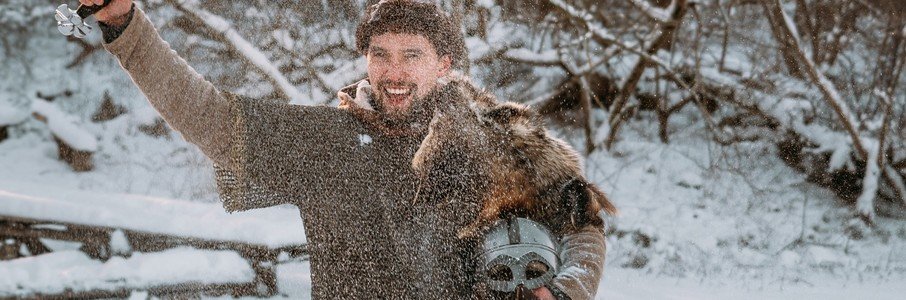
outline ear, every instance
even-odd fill
[[[570,224],[576,228],[587,225],[591,225],[604,224],[597,213],[602,209],[610,215],[616,214],[616,210],[603,193],[594,185],[580,178],[576,178],[571,180],[561,189],[560,194],[562,204],[570,216]]]
[[[499,124],[508,124],[513,122],[515,118],[524,116],[530,112],[524,107],[520,105],[507,102],[509,103],[502,103],[483,113],[483,117],[487,119],[492,120]]]
[[[450,73],[452,66],[452,58],[448,55],[444,55],[440,57],[440,67],[437,72],[437,76],[442,77],[446,76]]]

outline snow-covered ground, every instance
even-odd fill
[[[628,123],[613,151],[593,153],[586,162],[587,175],[608,193],[622,213],[610,221],[607,266],[598,294],[598,299],[901,299],[897,293],[906,287],[906,222],[879,218],[875,229],[851,220],[852,208],[839,206],[831,193],[806,182],[805,177],[782,164],[772,143],[745,142],[726,147],[710,141],[695,113],[680,113],[671,119],[671,143],[658,142],[656,117],[645,113]],[[109,209],[112,214],[141,209],[140,201],[185,201],[186,208],[202,203],[207,212],[218,204],[209,161],[175,132],[168,137],[150,137],[137,128],[152,121],[156,115],[107,53],[97,52],[78,68],[63,69],[79,48],[61,38],[38,37],[23,60],[31,60],[32,71],[0,81],[0,116],[19,124],[10,128],[10,138],[0,143],[0,194],[42,198],[52,201],[83,199],[82,205],[103,206],[91,201],[92,196],[122,195],[124,203]],[[138,285],[159,282],[160,270],[140,267],[162,260],[211,262],[215,253],[185,249],[99,263],[64,247],[59,252],[39,257],[0,262],[0,295],[29,289],[47,292],[82,284],[70,280],[74,271],[93,270],[101,283],[110,278],[130,278],[128,283]],[[57,150],[47,125],[27,116],[23,124],[6,107],[31,108],[38,92],[50,96],[68,90],[73,93],[48,104],[71,116],[71,122],[96,138],[95,170],[79,174],[57,159]],[[306,261],[291,258],[277,265],[280,298],[308,298],[310,287],[309,267]],[[106,91],[129,112],[111,121],[96,124],[88,121]],[[238,267],[222,272],[200,265],[184,265],[188,269],[205,269],[209,272],[189,275],[218,282],[222,275],[234,279],[249,274],[240,264],[230,264]],[[285,208],[251,212],[256,216],[298,225],[284,230],[301,233],[298,214],[287,213]],[[28,285],[4,285],[4,276],[32,276]],[[172,220],[160,215],[143,226],[177,227]],[[243,215],[212,216],[222,222],[242,222]],[[27,212],[51,217],[55,212],[38,209]],[[78,77],[92,78],[94,84],[86,85]],[[582,136],[567,136],[579,146]],[[3,202],[0,208],[12,210],[11,202]],[[134,299],[146,295],[137,290]],[[113,219],[130,217],[116,214]]]
[[[180,247],[154,253],[133,253],[129,258],[113,257],[106,262],[94,261],[78,250],[57,251],[41,255],[0,262],[0,297],[32,295],[35,291],[46,294],[57,294],[68,290],[76,292],[99,289],[104,290],[146,288],[170,284],[176,282],[207,284],[240,283],[251,282],[254,278],[254,273],[250,264],[237,253],[232,251],[206,251]]]

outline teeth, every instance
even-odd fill
[[[409,89],[399,89],[387,88],[386,91],[391,94],[398,95],[408,94],[409,93]]]

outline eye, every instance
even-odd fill
[[[548,272],[549,268],[546,264],[537,260],[532,260],[526,267],[526,274],[525,278],[531,280],[542,276]]]
[[[405,53],[405,58],[409,60],[415,60],[421,57],[420,56],[420,55],[416,53],[407,53],[406,55]]]

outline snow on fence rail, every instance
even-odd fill
[[[87,298],[104,297],[126,297],[133,290],[149,290],[156,294],[176,293],[193,289],[212,291],[224,289],[230,290],[243,284],[253,283],[256,275],[249,263],[235,251],[221,250],[203,250],[181,247],[154,253],[134,253],[130,258],[114,257],[104,262],[93,259],[79,251],[64,251],[0,262],[0,297],[35,296],[62,294],[74,297],[83,295]],[[182,283],[176,286],[172,283]]]
[[[302,244],[306,241],[298,210],[276,207],[232,214],[225,212],[219,203],[201,203],[138,195],[105,193],[63,189],[27,182],[0,181],[0,215],[23,218],[117,228],[210,240],[239,242],[275,248]]]
[[[272,208],[228,215],[218,203],[200,203],[126,194],[112,194],[63,189],[22,182],[0,181],[0,237],[17,239],[32,254],[44,254],[23,259],[46,260],[48,249],[37,240],[46,239],[74,241],[82,244],[81,251],[91,258],[110,261],[118,258],[113,255],[145,255],[150,252],[170,251],[174,248],[191,247],[195,251],[209,251],[192,254],[201,257],[209,257],[217,251],[228,250],[247,261],[254,275],[254,282],[237,282],[227,285],[193,281],[189,285],[177,283],[167,286],[146,286],[146,290],[167,294],[175,291],[231,293],[235,295],[273,295],[276,291],[275,264],[279,256],[300,256],[305,254],[305,239],[297,210]],[[124,292],[123,287],[117,286],[118,291],[102,290],[81,291],[81,295],[102,295],[116,297]],[[60,292],[55,289],[35,291],[35,295]],[[94,268],[102,269],[106,266],[95,262]],[[67,282],[61,277],[53,281]],[[74,293],[72,286],[65,293]],[[59,270],[58,275],[63,276],[66,272]]]

